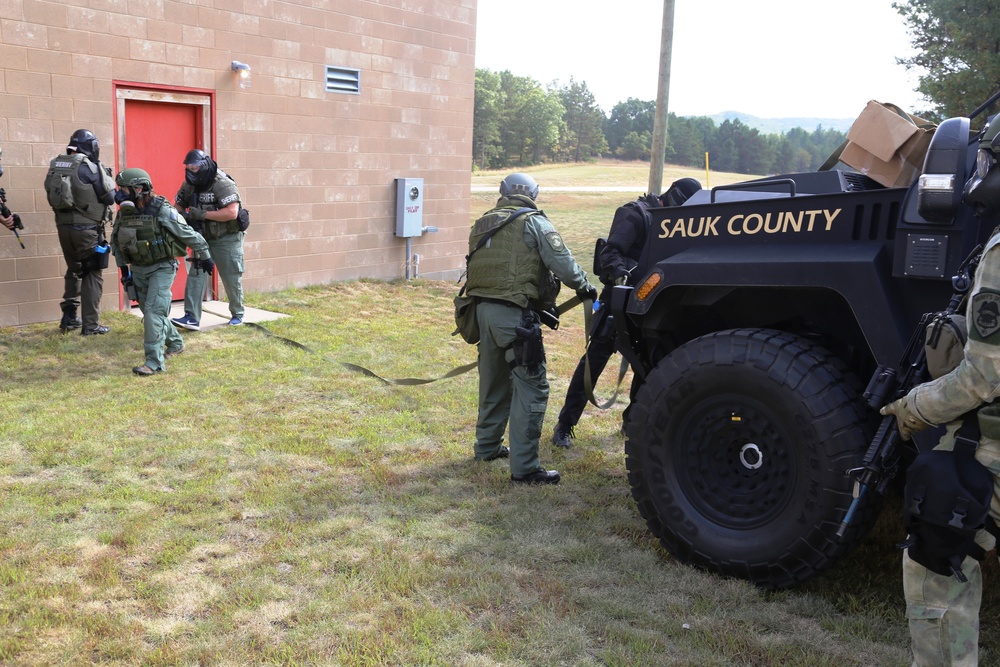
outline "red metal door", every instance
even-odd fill
[[[202,106],[190,104],[157,102],[127,99],[124,106],[125,150],[125,167],[139,167],[149,172],[156,193],[162,195],[172,204],[184,178],[183,160],[187,152],[193,148],[203,147]],[[188,265],[182,261],[172,289],[173,300],[183,300]]]

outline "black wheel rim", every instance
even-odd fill
[[[718,395],[691,402],[689,409],[677,410],[681,416],[673,437],[672,460],[682,492],[694,509],[716,525],[743,531],[765,525],[786,509],[794,492],[794,442],[774,411],[762,403],[742,395]]]

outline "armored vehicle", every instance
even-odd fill
[[[632,366],[638,388],[626,428],[626,461],[631,492],[647,525],[665,547],[681,561],[769,588],[787,588],[828,568],[852,550],[866,535],[880,511],[881,497],[873,492],[857,503],[849,526],[843,521],[855,495],[856,474],[882,417],[861,398],[868,380],[879,366],[896,367],[923,314],[944,309],[953,293],[952,278],[969,253],[990,236],[996,221],[981,220],[963,199],[963,188],[977,169],[977,135],[971,123],[997,96],[968,116],[945,120],[934,131],[920,172],[907,187],[886,187],[842,163],[824,171],[786,174],[699,191],[679,207],[652,209],[649,238],[632,287],[615,287],[612,303],[621,352]]]

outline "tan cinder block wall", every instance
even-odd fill
[[[395,236],[395,178],[424,178],[424,224],[441,230],[412,239],[421,278],[458,278],[467,251],[475,64],[476,0],[336,0],[242,0],[130,2],[126,5],[108,0],[0,0],[0,144],[8,206],[23,217],[23,251],[12,234],[0,227],[0,327],[59,319],[65,269],[52,216],[41,187],[50,158],[62,152],[70,135],[79,127],[93,130],[101,142],[101,161],[115,169],[114,81],[215,91],[215,158],[239,182],[242,199],[254,216],[246,241],[245,289],[265,291],[363,277],[391,279],[406,276],[406,240]],[[360,69],[360,95],[325,92],[326,65]],[[104,309],[119,307],[117,272],[113,260],[105,275]],[[241,90],[229,64],[236,59],[252,67],[252,89]]]

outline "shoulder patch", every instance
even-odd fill
[[[545,234],[545,238],[552,250],[559,252],[564,249],[565,245],[558,232],[553,231]]]
[[[1000,344],[1000,336],[996,336],[1000,330],[1000,292],[986,289],[982,289],[973,296],[971,301],[970,314],[973,325],[970,332],[972,338],[984,342],[995,344]]]

